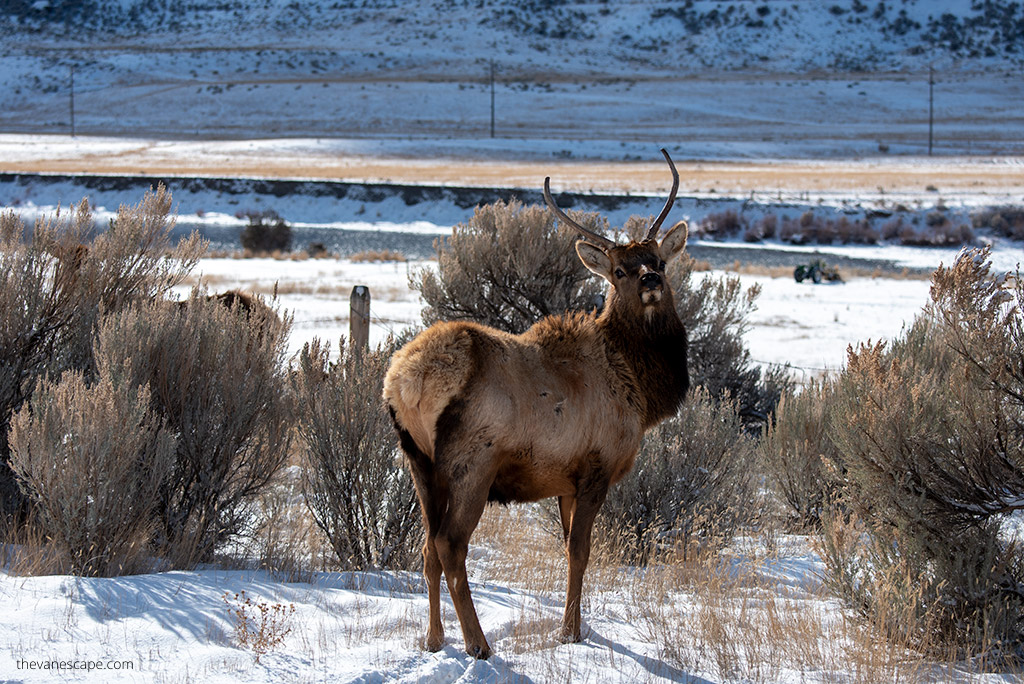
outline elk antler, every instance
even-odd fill
[[[650,228],[645,240],[655,239],[662,224],[667,217],[674,203],[678,189],[679,183],[679,178],[678,173],[671,158],[666,150],[662,147],[661,151],[668,163],[673,176],[673,185],[668,199],[661,212]]]
[[[544,183],[544,198],[546,203],[552,212],[562,221],[583,235],[586,240],[602,248],[606,251],[615,247],[616,243],[609,239],[585,228],[566,215],[555,203],[551,195],[549,187],[550,177],[546,177]]]

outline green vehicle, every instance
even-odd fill
[[[805,265],[798,265],[794,270],[794,280],[799,283],[809,279],[816,284],[824,281],[834,282],[843,280],[840,275],[838,269],[829,265],[822,259],[816,259]]]

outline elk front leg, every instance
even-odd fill
[[[587,491],[578,493],[571,515],[567,541],[568,577],[565,610],[559,638],[564,643],[581,641],[581,602],[583,578],[589,561],[591,546],[591,534],[594,521],[607,493],[608,482],[597,482]],[[563,512],[563,527],[565,524],[565,513]]]
[[[575,507],[575,496],[558,496],[558,501],[559,511],[563,534],[563,542],[566,546],[566,551],[568,552],[568,544],[573,514]]]

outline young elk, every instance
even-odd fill
[[[612,284],[604,311],[598,316],[578,313],[546,317],[518,336],[469,322],[441,322],[430,327],[396,353],[384,382],[384,393],[414,480],[426,529],[423,554],[429,601],[428,650],[440,650],[444,639],[440,613],[440,577],[444,571],[469,654],[484,659],[491,654],[472,601],[465,564],[469,540],[487,502],[527,502],[557,496],[569,566],[566,604],[559,638],[579,642],[582,581],[589,557],[592,525],[609,488],[630,470],[645,431],[676,411],[688,388],[686,332],[676,313],[665,275],[666,262],[681,254],[685,246],[688,225],[680,220],[658,244],[656,237],[673,204],[679,177],[668,153],[662,150],[674,177],[671,195],[643,241],[620,245],[577,224],[555,205],[545,178],[544,199],[556,217],[582,235],[575,248],[586,267]]]

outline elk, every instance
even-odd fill
[[[621,244],[584,228],[559,209],[550,195],[550,177],[544,180],[544,200],[556,217],[582,235],[575,248],[584,266],[611,284],[601,315],[577,313],[546,317],[518,336],[467,321],[438,322],[418,335],[395,354],[385,378],[383,391],[417,492],[425,527],[424,570],[428,590],[429,618],[425,647],[434,652],[443,646],[444,634],[440,616],[440,577],[444,573],[469,654],[484,660],[491,654],[472,601],[465,564],[469,540],[488,502],[529,502],[557,496],[568,567],[566,602],[559,637],[564,642],[581,640],[580,603],[593,523],[611,485],[629,473],[645,431],[676,412],[688,389],[686,331],[675,310],[665,275],[666,263],[684,252],[688,228],[683,220],[674,225],[658,244],[657,235],[675,200],[680,178],[669,155],[662,150],[674,177],[670,197],[642,240]]]

